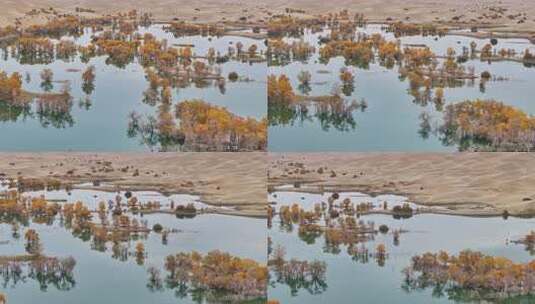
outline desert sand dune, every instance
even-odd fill
[[[474,1],[454,0],[334,0],[330,1],[310,0],[272,0],[268,1],[252,0],[225,0],[221,1],[211,0],[188,1],[182,0],[148,0],[144,1],[124,0],[113,1],[93,0],[3,0],[0,15],[0,24],[6,24],[14,22],[16,18],[25,17],[20,20],[24,23],[33,23],[46,20],[47,16],[24,16],[29,10],[53,7],[61,13],[72,12],[78,7],[94,9],[97,14],[107,14],[136,9],[142,12],[151,12],[157,20],[168,21],[175,17],[183,19],[205,21],[211,22],[225,20],[235,21],[242,17],[246,17],[250,21],[267,20],[270,15],[284,12],[288,8],[303,10],[305,15],[313,15],[339,11],[346,8],[353,13],[358,12],[363,13],[369,20],[382,22],[388,18],[394,21],[423,22],[484,23],[501,26],[501,30],[535,32],[535,6],[531,0],[478,0]]]
[[[96,0],[84,0],[80,1],[70,0],[23,0],[19,1],[9,0],[3,0],[1,5],[3,10],[0,13],[0,22],[6,24],[14,22],[16,18],[25,17],[21,20],[25,23],[33,23],[41,21],[52,16],[41,15],[35,16],[25,16],[25,14],[33,9],[49,8],[52,7],[60,13],[73,13],[77,7],[85,8],[94,10],[96,15],[124,12],[135,9],[141,12],[151,12],[156,19],[167,21],[175,17],[182,19],[191,20],[195,19],[209,22],[225,20],[235,21],[244,16],[254,20],[265,14],[259,13],[267,7],[266,2],[255,0],[225,0],[221,1],[209,0],[194,1],[176,0],[149,0],[145,1],[123,0],[114,1]]]
[[[473,1],[453,0],[446,0],[440,1],[432,0],[333,0],[328,2],[317,0],[293,0],[287,1],[273,0],[270,7],[279,9],[283,7],[290,7],[304,10],[310,14],[316,14],[343,9],[347,9],[351,12],[360,12],[373,21],[385,21],[387,17],[395,21],[420,22],[469,22],[473,19],[477,22],[487,22],[493,25],[499,25],[511,30],[534,31],[535,19],[535,7],[532,1],[524,0],[477,0]],[[502,9],[507,9],[503,13],[495,14]]]

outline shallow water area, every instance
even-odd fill
[[[67,257],[71,256],[77,261],[73,276],[76,284],[65,290],[60,290],[50,285],[43,291],[34,279],[16,283],[9,282],[2,288],[11,303],[31,303],[32,299],[39,298],[42,303],[95,303],[114,303],[126,301],[130,303],[206,303],[201,294],[190,293],[181,296],[172,289],[150,289],[147,270],[151,266],[158,268],[165,280],[164,260],[167,255],[183,252],[197,251],[204,254],[213,250],[220,250],[242,258],[249,258],[265,264],[265,220],[208,213],[190,217],[184,217],[166,213],[134,214],[127,212],[128,216],[151,229],[156,224],[162,225],[169,233],[164,243],[161,234],[155,232],[139,233],[123,245],[128,246],[128,257],[115,256],[112,250],[112,243],[108,242],[104,249],[95,247],[93,241],[75,236],[65,227],[62,219],[58,217],[53,223],[43,224],[30,221],[28,226],[20,229],[22,236],[25,229],[34,229],[38,232],[47,256]],[[74,189],[68,192],[64,190],[24,192],[22,196],[33,197],[43,196],[48,200],[61,204],[81,201],[91,209],[96,209],[100,201],[116,200],[116,196],[122,197],[122,201],[126,202],[125,191],[115,192],[81,189]],[[132,197],[136,197],[140,203],[159,202],[162,209],[169,209],[172,200],[175,205],[192,203],[197,209],[214,208],[201,202],[197,196],[184,194],[175,194],[166,196],[154,191],[131,191]],[[17,239],[12,238],[10,223],[0,223],[0,241],[5,241],[0,246],[3,255],[11,255],[24,254],[25,241],[23,236]],[[138,242],[143,242],[146,254],[143,264],[139,265],[133,253]],[[93,222],[100,222],[98,215],[94,214]]]
[[[327,28],[318,32],[306,29],[302,38],[284,38],[285,42],[304,41],[315,47],[315,51],[307,61],[293,61],[282,66],[274,65],[269,66],[269,74],[288,76],[295,93],[300,95],[298,75],[303,71],[309,72],[311,76],[309,96],[326,96],[332,94],[333,88],[340,85],[339,70],[346,66],[355,76],[354,89],[349,95],[343,95],[347,109],[353,101],[366,103],[366,108],[353,109],[349,113],[339,112],[335,109],[322,109],[319,105],[312,104],[303,109],[271,109],[268,147],[270,151],[407,151],[440,151],[451,152],[460,149],[457,143],[445,143],[435,130],[443,121],[443,112],[432,102],[422,102],[411,95],[409,81],[400,78],[398,66],[387,68],[374,61],[366,68],[347,64],[342,57],[333,57],[326,63],[320,62],[319,50],[322,46],[320,39],[329,35],[331,31]],[[486,71],[490,72],[493,78],[480,87],[480,80],[466,80],[463,85],[444,88],[444,103],[442,107],[462,101],[477,99],[493,99],[515,107],[530,115],[535,115],[535,105],[531,99],[532,88],[535,84],[535,68],[520,63],[506,60],[489,62],[475,58],[461,64],[468,69],[472,67],[477,76]],[[387,41],[399,41],[401,48],[426,46],[438,56],[438,63],[444,62],[448,47],[454,49],[457,55],[462,54],[463,47],[470,49],[470,43],[474,41],[478,51],[490,40],[463,36],[452,33],[442,37],[434,36],[404,36],[397,38],[380,24],[371,24],[356,28],[356,35],[380,33]],[[535,46],[526,39],[499,39],[494,49],[513,49],[519,57],[526,49],[535,54]],[[423,122],[423,115],[428,119]]]
[[[270,297],[285,303],[325,303],[334,301],[338,303],[354,303],[356,298],[361,303],[465,303],[461,297],[456,299],[452,296],[435,294],[431,288],[410,292],[402,288],[404,277],[402,270],[410,264],[412,256],[428,252],[446,251],[452,255],[466,249],[480,251],[485,254],[503,256],[517,262],[529,262],[535,258],[521,245],[510,242],[519,239],[531,231],[535,225],[535,218],[509,218],[505,220],[500,217],[485,218],[431,214],[417,214],[407,219],[394,219],[391,215],[374,214],[361,216],[356,220],[371,223],[376,227],[386,224],[389,228],[389,233],[375,233],[370,240],[355,245],[367,248],[372,252],[377,245],[382,244],[386,246],[387,257],[382,267],[372,256],[365,262],[355,258],[347,252],[348,247],[341,244],[337,250],[326,244],[322,235],[314,240],[300,239],[297,223],[291,228],[282,225],[278,216],[274,217],[272,227],[269,231],[273,249],[280,244],[286,249],[286,258],[311,261],[316,260],[327,262],[325,289],[298,289],[292,292],[289,286],[279,283],[274,283],[269,290]],[[272,192],[269,200],[276,209],[297,203],[305,210],[313,210],[314,204],[327,201],[331,194],[315,194],[284,190]],[[348,197],[352,203],[370,202],[376,204],[386,201],[390,207],[405,201],[404,197],[385,195],[372,197],[361,193],[349,193],[340,192],[335,204],[339,203]],[[395,228],[400,230],[399,244],[394,244],[392,232]],[[510,299],[511,303],[529,303],[535,299],[527,297],[523,299]],[[478,301],[463,299],[468,303],[479,303]],[[320,220],[319,225],[324,224],[324,220]]]
[[[129,115],[133,112],[143,115],[154,115],[158,108],[143,102],[144,93],[149,86],[143,67],[136,58],[122,68],[109,63],[106,55],[93,57],[85,64],[78,55],[68,60],[55,60],[48,64],[36,64],[22,63],[10,55],[11,47],[0,50],[0,69],[9,74],[17,72],[23,76],[23,89],[30,92],[42,93],[40,73],[46,67],[53,72],[52,92],[60,92],[65,82],[70,84],[72,104],[66,112],[59,115],[39,113],[36,104],[26,108],[11,106],[4,102],[0,102],[0,129],[3,134],[0,149],[8,151],[63,151],[67,150],[90,151],[147,151],[160,149],[145,144],[137,137],[132,138],[128,136]],[[173,105],[185,100],[201,99],[213,105],[225,107],[235,115],[260,119],[266,116],[266,88],[265,77],[267,66],[265,62],[256,62],[252,63],[231,60],[224,63],[214,63],[213,68],[221,69],[221,75],[225,77],[231,72],[237,72],[242,79],[238,81],[226,81],[223,91],[216,85],[201,86],[191,83],[187,86],[173,89]],[[158,39],[167,39],[169,46],[181,48],[177,45],[193,44],[193,55],[203,57],[211,46],[220,54],[226,54],[229,47],[234,47],[240,41],[246,48],[253,44],[257,44],[259,53],[265,49],[264,41],[235,36],[207,37],[201,36],[176,37],[163,30],[164,25],[156,24],[146,28],[140,27],[137,32],[141,34],[150,33]],[[90,64],[95,67],[94,91],[88,97],[82,90],[82,73]],[[93,37],[102,33],[86,29],[81,37],[65,37],[61,40],[72,40],[79,46],[87,46]],[[54,43],[58,44],[58,39],[51,39]]]

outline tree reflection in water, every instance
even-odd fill
[[[309,122],[318,121],[323,131],[328,131],[333,128],[339,131],[350,131],[356,129],[356,123],[354,115],[357,111],[365,111],[367,104],[363,99],[361,102],[353,101],[349,102],[338,96],[328,96],[316,97],[300,96],[301,101],[289,103],[280,102],[273,102],[269,104],[268,111],[268,119],[271,126],[276,126],[293,125],[298,122],[301,126],[305,122]]]
[[[68,291],[75,287],[76,283],[73,275],[73,271],[76,264],[75,259],[71,257],[63,258],[48,257],[39,255],[32,255],[30,256],[20,256],[10,257],[0,256],[0,274],[3,279],[2,288],[13,287],[20,283],[24,283],[29,279],[37,281],[41,291],[47,291],[51,285],[61,291]]]
[[[284,284],[290,287],[291,295],[296,296],[299,290],[303,289],[307,291],[311,294],[320,294],[327,290],[326,275],[327,263],[315,260],[311,262],[307,261],[302,261],[295,259],[285,260],[285,249],[281,246],[277,246],[270,256],[268,263],[270,270],[274,275],[274,283]]]

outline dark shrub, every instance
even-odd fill
[[[162,231],[163,230],[163,226],[162,225],[157,223],[157,225],[156,223],[153,227],[153,231],[158,233]]]
[[[385,234],[389,231],[389,227],[388,226],[383,224],[384,225],[380,225],[379,228],[379,232]]]
[[[228,78],[229,80],[235,82],[233,81],[237,81],[239,77],[237,73],[235,72],[230,72],[228,76]]]

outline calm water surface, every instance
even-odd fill
[[[457,303],[445,297],[439,298],[432,296],[432,290],[406,292],[401,288],[404,277],[402,270],[409,265],[411,257],[429,251],[434,252],[444,250],[453,255],[465,249],[477,250],[490,255],[501,255],[518,262],[526,262],[535,258],[521,245],[507,243],[507,240],[516,240],[522,237],[535,227],[535,219],[510,218],[506,220],[499,218],[479,218],[427,214],[414,216],[408,219],[398,220],[388,215],[370,215],[361,217],[365,222],[373,221],[377,227],[383,223],[391,229],[404,229],[407,233],[401,233],[398,247],[393,244],[392,233],[376,235],[372,241],[364,243],[372,253],[377,245],[382,243],[386,246],[388,255],[384,266],[380,267],[372,257],[366,264],[352,260],[351,256],[347,254],[345,246],[341,245],[339,254],[328,253],[324,251],[324,240],[320,237],[311,245],[299,239],[296,224],[292,232],[280,228],[280,223],[277,215],[269,232],[273,247],[280,245],[285,246],[287,259],[295,258],[301,260],[318,260],[327,262],[326,282],[328,288],[320,294],[312,294],[305,290],[299,290],[296,294],[292,295],[288,286],[274,283],[269,290],[270,298],[277,299],[284,303],[418,303]],[[270,194],[269,202],[276,202],[275,207],[297,203],[307,210],[311,210],[315,203],[327,202],[330,192],[323,195],[280,191]],[[378,205],[385,201],[391,206],[407,201],[404,197],[389,195],[373,197],[360,193],[340,193],[340,201],[347,197],[354,203],[369,202]],[[533,303],[534,298],[518,301],[512,301],[507,303]]]
[[[26,71],[30,76],[31,82],[22,84],[25,90],[33,92],[42,92],[40,73],[44,68],[52,69],[55,81],[70,81],[73,98],[73,108],[67,118],[57,121],[58,127],[44,124],[34,112],[35,108],[27,114],[15,115],[15,109],[0,103],[0,149],[6,151],[63,151],[67,150],[88,151],[148,151],[149,148],[140,143],[140,139],[127,137],[128,115],[133,111],[142,114],[156,114],[156,108],[143,103],[143,93],[148,87],[143,67],[135,61],[123,68],[105,64],[107,56],[92,58],[88,64],[82,63],[78,57],[70,62],[59,60],[47,65],[37,65],[21,64],[8,55],[6,60],[0,55],[0,69],[8,73],[18,72],[25,78]],[[266,99],[267,93],[265,77],[267,69],[267,63],[247,63],[231,61],[223,64],[214,64],[220,67],[224,77],[233,70],[250,81],[226,82],[225,91],[221,92],[217,86],[198,88],[193,84],[187,87],[173,90],[173,99],[175,103],[189,99],[202,99],[212,104],[226,107],[230,111],[238,115],[259,118],[265,117],[267,112]],[[162,29],[163,25],[154,25],[147,28],[139,28],[140,34],[151,33],[159,39],[167,39],[169,47],[175,44],[194,44],[193,53],[203,57],[211,46],[224,55],[230,47],[241,41],[245,49],[255,43],[258,47],[258,52],[266,50],[265,41],[235,36],[211,37],[192,36],[176,38]],[[88,65],[94,65],[96,69],[95,89],[90,98],[92,102],[90,108],[78,104],[85,95],[81,89],[82,84],[81,75]],[[88,45],[93,34],[90,30],[86,30],[83,36],[76,38],[64,38],[73,40],[80,45]],[[54,83],[54,92],[61,89],[62,83]],[[81,70],[68,73],[69,69]]]
[[[140,237],[139,241],[144,243],[147,256],[142,267],[136,264],[135,257],[130,257],[126,262],[113,259],[109,242],[107,252],[100,252],[91,249],[91,242],[86,242],[72,236],[71,232],[62,227],[57,219],[53,225],[30,223],[29,227],[39,232],[45,255],[62,257],[73,256],[77,262],[74,273],[75,286],[67,291],[60,291],[51,285],[46,291],[41,291],[37,282],[31,279],[17,284],[0,285],[10,303],[32,303],[38,298],[40,303],[134,303],[204,303],[193,300],[191,296],[184,298],[177,298],[172,290],[150,291],[147,287],[148,279],[147,270],[148,266],[157,266],[160,270],[163,278],[166,273],[162,265],[166,256],[180,252],[197,251],[203,253],[218,249],[243,258],[251,258],[261,263],[265,263],[266,255],[266,239],[265,220],[210,214],[199,215],[190,219],[178,219],[175,215],[159,214],[152,214],[142,216],[130,216],[139,220],[147,220],[149,229],[158,222],[165,228],[175,229],[179,232],[169,234],[167,245],[163,245],[160,234],[150,233],[147,238]],[[51,200],[64,200],[68,202],[82,201],[91,209],[96,208],[100,201],[114,200],[117,193],[94,190],[73,190],[69,196],[65,191],[31,192],[24,194],[30,196],[42,195]],[[142,202],[157,201],[166,206],[173,200],[176,204],[194,203],[198,208],[207,207],[197,197],[189,195],[172,195],[167,197],[157,192],[141,191],[132,193]],[[0,245],[0,252],[4,255],[25,254],[23,237],[17,240],[11,239],[11,226],[7,224],[0,224],[0,240],[10,240],[7,244]],[[130,241],[130,251],[134,251],[137,241]]]
[[[349,67],[355,76],[355,91],[346,99],[359,101],[366,100],[368,107],[364,112],[357,110],[351,116],[355,124],[353,129],[345,130],[337,129],[334,123],[328,120],[322,124],[314,116],[315,110],[313,106],[309,107],[310,118],[304,120],[297,117],[288,124],[272,124],[269,129],[269,151],[452,151],[458,150],[456,146],[444,146],[438,137],[432,133],[428,138],[423,138],[419,133],[421,121],[419,117],[424,112],[431,117],[431,126],[440,125],[443,113],[436,111],[433,103],[425,105],[415,103],[413,98],[408,92],[409,84],[407,80],[399,81],[397,67],[389,69],[372,62],[368,69]],[[535,103],[532,99],[535,85],[535,68],[525,67],[522,63],[510,62],[483,62],[478,59],[464,63],[465,67],[474,66],[476,75],[488,70],[493,76],[508,78],[506,81],[490,81],[486,83],[485,91],[481,93],[478,79],[472,84],[468,82],[462,87],[444,89],[445,104],[472,99],[495,99],[516,107],[531,115],[535,115]],[[321,36],[325,37],[331,31],[327,29],[316,34],[306,30],[303,40],[316,47],[316,53],[306,62],[295,62],[282,66],[269,66],[269,73],[277,75],[284,74],[288,76],[296,93],[299,83],[297,76],[301,71],[308,71],[312,75],[310,96],[329,95],[335,84],[339,84],[339,70],[346,65],[342,57],[332,58],[328,64],[320,63],[318,51],[320,47],[318,40]],[[487,39],[478,39],[454,35],[449,35],[444,37],[422,36],[400,37],[402,47],[414,44],[426,44],[436,55],[445,55],[448,47],[455,48],[457,55],[462,54],[462,47],[469,47],[471,41],[476,41],[478,50],[490,41]],[[495,49],[515,49],[518,55],[528,48],[535,53],[535,46],[525,39],[499,39]],[[358,28],[356,31],[369,34],[380,33],[388,40],[396,41],[392,33],[388,33],[382,30],[380,25],[369,25],[364,28]],[[295,38],[285,38],[289,41],[300,40]]]

